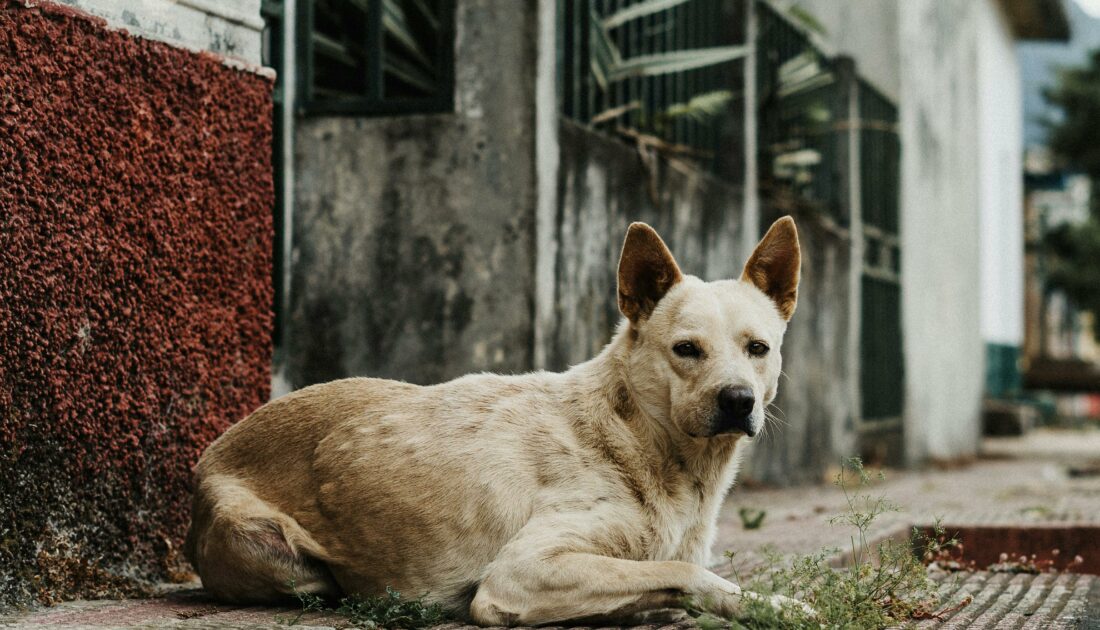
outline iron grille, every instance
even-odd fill
[[[594,123],[602,127],[637,130],[685,148],[713,168],[723,145],[724,124],[729,121],[730,103],[739,91],[740,63],[735,61],[740,55],[731,50],[743,41],[741,3],[730,0],[686,0],[666,2],[667,8],[656,12],[644,10],[653,0],[558,0],[559,101],[562,115],[583,123]],[[684,69],[649,74],[644,65],[657,59],[680,60],[706,54],[708,50],[716,61],[700,66],[684,62]],[[708,116],[670,115],[708,96],[719,96],[725,93],[721,112]]]
[[[382,114],[445,111],[453,109],[454,0],[302,0],[297,41],[299,70],[298,109],[303,114]]]
[[[844,178],[847,168],[843,142],[847,142],[848,96],[840,83],[834,62],[814,45],[807,34],[766,3],[757,2],[757,75],[760,164],[761,174],[767,183],[793,192],[804,202],[821,210],[842,223],[847,223]]]
[[[872,226],[887,234],[898,234],[899,162],[899,141],[896,127],[898,119],[897,108],[888,98],[864,80],[859,80],[861,201],[862,218],[865,225]]]
[[[861,418],[867,422],[899,418],[903,410],[903,372],[904,368],[901,339],[900,286],[897,282],[869,276],[865,274],[862,279],[861,365],[860,373],[861,397]]]

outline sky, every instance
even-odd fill
[[[1100,0],[1075,0],[1082,10],[1093,18],[1100,18]]]
[[[1042,95],[1043,89],[1055,81],[1058,67],[1080,65],[1086,62],[1091,51],[1100,47],[1100,0],[1063,0],[1063,4],[1070,22],[1071,39],[1068,43],[1024,42],[1017,45],[1017,52],[1020,63],[1024,103],[1025,126],[1024,135],[1025,147],[1045,144],[1046,130],[1040,120],[1057,116],[1059,112],[1046,103]]]

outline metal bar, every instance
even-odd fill
[[[575,33],[576,29],[575,0],[559,0],[559,29],[561,33],[561,55],[562,63],[560,63],[563,114],[568,117],[576,118],[575,102],[576,82],[576,76],[574,46]]]
[[[593,115],[592,104],[593,81],[590,70],[591,58],[591,29],[599,26],[592,23],[592,13],[591,0],[580,0],[580,6],[581,20],[585,27],[580,39],[580,67],[584,72],[580,75],[583,79],[580,84],[582,92],[580,102],[579,119],[586,122],[590,120]]]
[[[366,43],[367,58],[365,66],[366,76],[366,98],[381,100],[384,96],[384,82],[382,56],[384,55],[382,10],[382,0],[376,0],[370,3],[367,18]]]

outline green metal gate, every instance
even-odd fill
[[[902,456],[901,428],[904,405],[904,367],[902,342],[899,221],[899,144],[897,130],[897,108],[890,100],[861,79],[858,83],[860,210],[863,236],[860,299],[860,415],[861,451],[870,458],[899,461]]]
[[[853,317],[859,318],[858,407],[855,416],[862,454],[873,459],[900,460],[902,417],[904,406],[904,368],[902,347],[899,218],[900,149],[897,129],[898,115],[895,104],[858,75],[852,59],[825,55],[805,28],[767,2],[756,2],[757,37],[756,42],[761,190],[779,190],[795,198],[795,207],[808,208],[852,234]],[[763,226],[775,217],[765,212]]]

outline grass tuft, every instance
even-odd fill
[[[353,595],[342,598],[336,607],[330,607],[324,599],[314,594],[297,592],[296,595],[302,607],[301,612],[293,619],[288,621],[286,625],[295,625],[306,613],[328,613],[345,617],[351,626],[358,628],[412,630],[438,625],[451,620],[451,618],[439,603],[426,604],[422,596],[415,599],[403,599],[400,593],[388,587],[385,594],[374,596]]]
[[[886,628],[909,620],[939,618],[970,602],[963,601],[948,609],[936,610],[941,603],[937,584],[931,580],[921,557],[926,553],[935,558],[947,557],[956,541],[947,539],[939,527],[930,537],[915,530],[909,542],[889,540],[872,544],[868,542],[868,532],[873,523],[885,513],[897,511],[898,507],[884,497],[871,494],[867,489],[873,479],[857,457],[846,461],[833,483],[842,490],[847,501],[847,509],[831,521],[851,527],[850,548],[845,551],[847,566],[842,569],[831,568],[830,561],[840,550],[825,549],[813,554],[785,558],[773,550],[764,550],[765,567],[744,579],[736,576],[744,589],[766,595],[780,595],[799,600],[811,606],[816,614],[808,614],[798,606],[776,607],[765,598],[757,600],[746,598],[741,613],[734,619],[725,620],[706,614],[699,614],[698,623],[703,629],[716,628],[841,628],[857,630]]]

